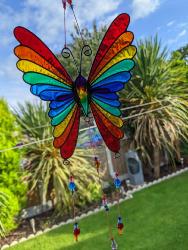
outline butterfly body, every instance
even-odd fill
[[[55,148],[59,148],[61,154],[64,159],[70,158],[74,152],[77,142],[81,112],[87,117],[91,111],[101,135],[107,147],[115,153],[119,152],[120,146],[120,140],[125,135],[122,130],[123,122],[121,116],[119,96],[117,92],[123,89],[125,84],[130,80],[131,76],[130,72],[134,66],[134,62],[132,59],[136,53],[136,47],[131,44],[134,37],[133,33],[127,30],[130,19],[128,15],[123,13],[118,16],[112,23],[106,33],[99,47],[92,65],[89,75],[87,79],[80,73],[74,82],[64,67],[52,52],[35,34],[23,27],[18,26],[14,30],[14,35],[20,44],[14,49],[14,53],[19,59],[17,63],[17,68],[23,72],[23,80],[31,86],[30,91],[41,99],[49,102],[49,116],[51,119],[51,124],[54,128],[53,133],[54,141],[53,143]],[[84,45],[81,52],[88,52],[88,46]]]
[[[75,81],[74,85],[76,94],[77,95],[75,95],[78,105],[79,103],[82,108],[84,114],[87,118],[89,111],[89,97],[88,84],[86,79],[80,74],[79,74]]]

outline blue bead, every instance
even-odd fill
[[[70,192],[71,191],[75,191],[76,186],[74,182],[70,182],[69,185]]]
[[[118,217],[118,223],[122,223],[122,218],[120,217]]]
[[[116,188],[120,188],[121,186],[121,180],[117,178],[117,179],[114,180],[114,183]]]

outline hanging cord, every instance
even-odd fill
[[[109,209],[108,202],[105,194],[103,190],[102,180],[100,174],[100,166],[101,164],[98,158],[97,154],[96,145],[94,144],[92,144],[92,137],[91,126],[90,121],[91,123],[91,118],[85,121],[88,123],[89,128],[88,133],[90,142],[90,146],[93,152],[94,162],[94,164],[96,168],[98,176],[99,182],[101,188],[102,200],[102,204],[104,207],[106,213],[106,217],[107,223],[109,230],[109,236],[110,240],[114,240],[112,229],[111,222],[110,224]]]
[[[9,148],[1,149],[0,152],[1,153],[12,150],[17,149],[21,149],[28,146],[35,144],[39,144],[46,141],[53,140],[53,137],[49,137],[51,138],[48,138],[41,140],[31,142],[26,144],[22,144],[22,143],[19,145]],[[165,105],[167,106],[163,106],[159,108],[151,110],[144,112],[129,116],[122,118],[122,120],[128,120],[132,118],[138,117],[146,114],[156,112],[156,111],[164,109],[171,106],[172,105]],[[48,127],[52,125],[43,125],[45,126],[35,127],[30,129],[34,129],[39,128],[37,129],[44,127]],[[85,131],[89,129],[88,128],[84,128],[79,130],[81,133],[81,131]],[[96,128],[96,126],[92,126],[91,128]]]
[[[70,7],[73,13],[75,20],[77,28],[82,40],[84,46],[85,44],[85,42],[80,28],[76,15],[74,10],[74,6],[73,5],[71,0],[69,4],[70,4]]]
[[[68,47],[67,46],[66,35],[67,32],[66,31],[66,9],[64,9],[64,35],[65,39],[64,48]]]
[[[68,47],[67,46],[66,37],[66,1],[68,0],[62,0],[63,7],[64,11],[64,39],[65,37],[64,48]]]

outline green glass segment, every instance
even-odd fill
[[[65,110],[55,117],[53,118],[51,122],[52,126],[55,126],[59,124],[65,119],[72,109],[74,107],[75,103],[74,101],[70,106],[68,106]]]
[[[39,73],[29,72],[24,74],[23,78],[25,82],[31,85],[40,84],[45,84],[57,86],[62,87],[67,89],[71,89],[71,87],[57,80],[46,75],[41,74]]]
[[[95,84],[107,78],[108,77],[118,73],[126,71],[130,71],[134,66],[134,61],[132,60],[127,59],[125,60],[124,60],[116,64],[103,73],[102,75],[93,82],[93,84]]]
[[[87,95],[86,97],[80,100],[81,106],[82,104],[83,111],[86,117],[87,115],[88,117],[89,105]]]
[[[111,114],[118,117],[121,115],[121,112],[119,108],[116,108],[109,105],[100,101],[97,99],[93,97],[92,99],[95,101],[93,102],[95,102],[102,108]]]

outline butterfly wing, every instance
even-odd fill
[[[31,89],[32,94],[39,96],[42,100],[50,102],[49,108],[50,106],[49,116],[51,119],[51,123],[54,128],[53,134],[54,138],[54,146],[60,149],[61,154],[64,159],[67,159],[72,156],[76,145],[79,127],[80,109],[75,100],[72,86],[73,82],[65,69],[55,56],[43,42],[35,35],[24,27],[15,27],[14,34],[16,38],[20,43],[14,50],[15,54],[19,59],[17,63],[17,68],[23,72],[23,80],[31,86],[30,91]]]
[[[132,59],[136,53],[136,47],[131,44],[134,37],[132,32],[127,31],[130,18],[127,14],[121,14],[114,20],[105,35],[94,60],[88,80],[89,84],[90,84],[91,98],[90,106],[97,125],[104,140],[109,149],[114,152],[118,152],[120,148],[120,140],[124,135],[121,129],[123,122],[120,117],[121,115],[119,97],[117,92],[124,88],[124,84],[130,80],[131,76],[130,70],[134,67],[134,62]]]

